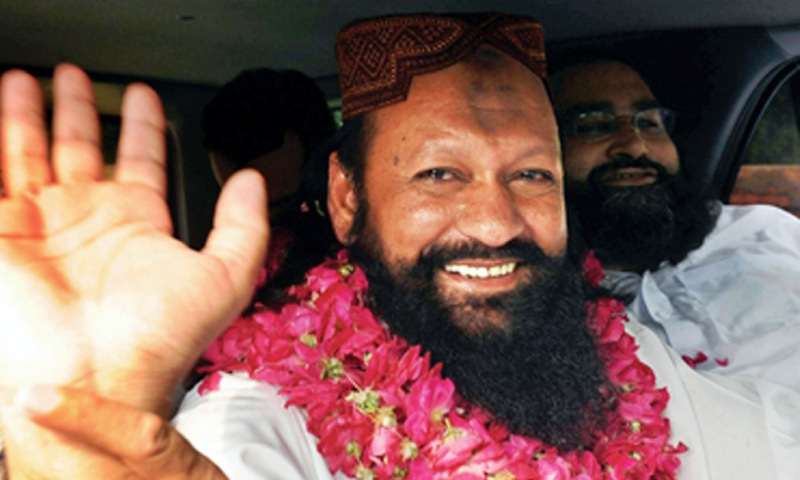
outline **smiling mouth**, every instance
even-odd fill
[[[515,271],[518,265],[516,261],[502,264],[489,266],[474,266],[454,263],[446,265],[444,269],[446,272],[460,275],[467,278],[486,279],[501,278],[509,275]]]
[[[603,183],[614,185],[636,185],[647,184],[655,182],[659,174],[654,169],[648,168],[622,168],[605,174],[601,179]]]

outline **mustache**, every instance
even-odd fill
[[[490,260],[514,258],[521,264],[532,265],[545,272],[555,272],[563,261],[564,255],[550,256],[546,254],[536,242],[517,239],[514,239],[499,247],[490,247],[476,241],[461,242],[456,244],[434,245],[423,250],[409,274],[413,277],[420,279],[431,279],[436,270],[443,269],[447,264],[458,260],[469,259],[483,259]]]
[[[645,155],[636,158],[626,155],[619,155],[610,162],[595,167],[590,173],[588,178],[588,182],[595,187],[603,186],[602,179],[608,173],[627,168],[635,168],[652,169],[656,171],[657,175],[657,182],[663,181],[671,176],[664,166],[650,159]]]

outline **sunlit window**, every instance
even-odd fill
[[[798,122],[800,105],[797,86],[798,78],[796,73],[793,78],[783,84],[771,101],[758,125],[753,138],[745,153],[745,157],[729,201],[732,204],[743,204],[764,203],[778,206],[800,217],[800,127]]]

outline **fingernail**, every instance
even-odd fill
[[[60,400],[56,387],[48,385],[37,385],[30,387],[26,387],[18,391],[15,397],[14,404],[16,407],[24,411],[35,414],[45,414],[51,412],[58,404]]]

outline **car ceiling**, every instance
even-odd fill
[[[338,29],[354,18],[401,12],[434,11],[499,11],[530,14],[542,21],[549,41],[626,32],[714,26],[766,25],[773,26],[800,23],[800,2],[796,0],[565,0],[546,0],[535,2],[516,0],[465,0],[454,1],[406,0],[402,2],[350,0],[304,1],[272,0],[191,1],[183,0],[5,0],[0,3],[0,64],[48,68],[62,61],[74,62],[92,72],[200,84],[219,85],[243,69],[261,66],[299,69],[319,79],[335,75],[332,43]]]

